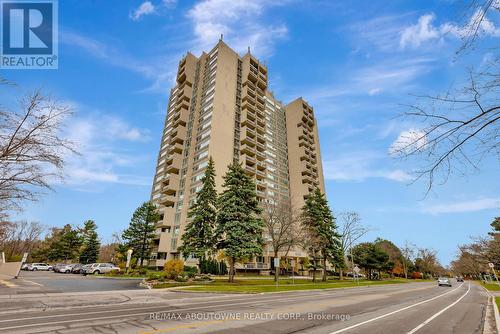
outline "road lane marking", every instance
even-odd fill
[[[23,278],[21,279],[25,282],[27,282],[31,284],[39,286],[43,286],[44,285],[30,280],[27,280]]]
[[[42,323],[38,323],[12,326],[8,327],[1,327],[0,332],[5,330],[39,326],[51,325],[89,321],[123,318],[126,317],[132,317],[142,315],[147,315],[155,312],[142,312],[140,313],[126,314],[113,316],[99,317],[82,319],[78,319],[66,320]],[[255,304],[260,302],[264,302],[274,300],[276,298],[268,300],[234,303],[228,303],[221,305],[217,305],[197,306],[188,308],[180,309],[174,308],[170,311],[178,313],[180,312],[200,309],[214,308],[224,306],[231,306],[250,305]],[[0,322],[9,322],[41,318],[60,317],[64,317],[76,315],[83,315],[87,314],[98,313],[121,312],[114,310],[108,310],[110,311],[93,312],[83,313],[55,315],[48,316],[19,319],[3,320]],[[278,301],[290,301],[302,299],[306,298],[310,298],[310,296],[304,296],[301,298],[293,298],[281,299]],[[159,310],[161,311],[156,312],[169,312]],[[130,310],[139,309],[137,308],[133,309]]]
[[[106,310],[91,312],[67,314],[50,315],[35,317],[8,319],[0,320],[0,323],[7,322],[11,322],[27,320],[52,318],[57,317],[80,316],[86,315],[108,313],[129,311],[150,309],[152,312],[145,312],[110,316],[91,318],[56,321],[42,323],[38,323],[5,327],[0,327],[0,333],[5,330],[22,328],[39,326],[81,322],[98,320],[113,319],[117,319],[125,317],[131,317],[151,314],[154,310],[158,310],[155,312],[169,312],[167,311],[161,310],[161,304],[156,306],[146,307],[139,307],[117,310]],[[165,307],[170,307],[172,312],[177,312],[193,310],[204,308],[211,308],[225,306],[249,305],[276,300],[276,295],[268,295],[272,298],[264,298],[250,302],[236,303],[228,303],[224,300],[218,301],[204,302],[197,303],[196,307],[182,308],[178,309],[179,305],[168,305]],[[312,295],[320,296],[331,297],[330,293],[321,292],[323,293],[316,293],[299,296],[291,296],[291,298],[282,298],[278,301],[286,301],[301,300],[305,298],[310,299]],[[204,306],[202,304],[213,303],[215,302],[222,303],[226,302],[225,304],[219,305],[210,305]],[[247,298],[234,299],[232,300],[247,300]]]
[[[466,292],[459,298],[454,302],[443,309],[426,320],[409,332],[406,334],[412,334],[416,332],[434,319],[443,313],[447,310],[452,307],[458,303],[469,293],[470,289],[470,281]]]
[[[35,317],[30,317],[0,320],[0,323],[9,322],[28,320],[70,316],[99,314],[106,313],[121,312],[139,310],[155,310],[164,307],[161,305],[157,305],[155,306],[143,307],[121,308],[123,309],[106,310],[87,312],[52,315],[47,315]],[[299,300],[313,296],[329,298],[332,296],[331,292],[324,292],[302,294],[279,299],[280,301],[295,300]],[[228,302],[224,299],[235,297],[228,294],[228,296],[214,296],[214,298],[220,298],[220,300],[202,301],[196,303],[197,306],[203,306],[204,304],[217,303],[223,303]],[[254,296],[260,298],[252,302],[256,303],[276,300],[276,294],[259,294]],[[247,297],[231,299],[231,302],[238,301],[245,301],[249,298]],[[362,292],[368,290],[375,292],[372,288],[368,289],[361,288],[354,292]],[[183,307],[183,305],[175,304],[173,305],[166,305],[165,307],[175,308],[176,307]],[[52,310],[55,311],[62,311],[60,310]],[[0,314],[1,317],[4,314]],[[102,306],[99,305],[95,307]],[[227,305],[225,304],[220,306]]]
[[[120,315],[100,317],[93,318],[79,319],[57,321],[13,326],[0,328],[0,333],[4,330],[16,329],[30,327],[61,324],[111,319],[117,319],[127,317],[131,317],[150,314],[153,312],[143,312],[139,313],[127,314]],[[62,317],[82,315],[97,314],[117,312],[121,312],[129,310],[148,309],[152,309],[159,310],[156,312],[169,312],[167,311],[162,311],[160,306],[153,306],[155,307],[137,308],[131,308],[123,310],[112,310],[93,312],[79,313],[69,314],[51,315],[39,317],[9,319],[7,320],[0,320],[0,322],[10,322],[34,319],[43,319],[57,317]],[[198,303],[196,307],[176,309],[175,306],[171,306],[173,312],[179,312],[199,309],[202,308],[212,308],[224,306],[228,306],[249,305],[263,302],[276,300],[276,296],[273,295],[268,298],[248,302],[238,303],[229,303],[223,300],[218,302],[226,302],[224,305],[210,305],[204,306],[199,304],[215,303],[216,301],[202,303]],[[330,297],[330,293],[318,293],[316,294],[310,294],[302,296],[291,296],[291,298],[282,298],[278,301],[297,301],[305,298],[310,299],[311,295]],[[237,299],[240,300],[247,300],[249,297]]]
[[[330,334],[335,334],[342,333],[344,332],[371,322],[381,319],[386,317],[403,311],[428,302],[435,300],[455,291],[462,287],[463,283],[461,285],[454,289],[439,295],[411,305],[405,307],[385,314],[376,317],[362,322],[342,329],[329,333]]]
[[[7,322],[11,322],[27,320],[52,318],[57,317],[80,316],[87,315],[108,313],[150,309],[153,311],[128,314],[100,317],[80,319],[66,320],[57,321],[42,323],[36,323],[23,325],[19,325],[7,327],[0,327],[0,333],[4,330],[21,328],[38,326],[59,324],[75,322],[80,322],[97,320],[112,319],[137,316],[142,315],[147,315],[155,312],[169,312],[161,309],[163,306],[153,306],[149,307],[140,307],[118,310],[107,310],[91,312],[66,314],[52,315],[33,317],[9,319],[0,320],[0,323]],[[289,298],[282,298],[277,300],[275,296],[269,296],[270,298],[256,300],[247,302],[229,303],[223,300],[217,303],[223,303],[225,304],[209,305],[204,306],[199,304],[215,303],[216,301],[201,303],[197,303],[196,306],[185,308],[175,308],[179,306],[166,306],[171,308],[171,312],[180,312],[200,309],[232,306],[249,305],[272,301],[297,301],[305,299],[310,299],[312,295],[305,295],[303,296],[296,296]],[[325,297],[332,297],[325,294],[315,294],[318,295],[325,295]],[[248,298],[238,299],[236,300],[247,300]]]

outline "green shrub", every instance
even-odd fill
[[[226,275],[227,273],[227,266],[225,262],[223,261],[218,262],[217,260],[213,259],[211,259],[201,258],[199,263],[200,269],[200,273],[205,274],[222,275]]]
[[[167,261],[164,266],[164,272],[166,273],[166,277],[170,279],[175,279],[182,273],[184,268],[184,264],[182,260],[174,259]]]
[[[182,273],[182,274],[176,277],[175,280],[175,281],[180,282],[187,282],[188,280],[187,274],[186,276],[185,273]]]
[[[161,272],[151,272],[148,276],[146,280],[148,281],[152,281],[156,280],[161,281],[165,281],[166,277],[167,277],[167,273],[163,271],[159,271]]]
[[[190,278],[194,278],[198,272],[198,268],[195,266],[184,266],[183,270],[184,270],[185,275],[189,277]]]

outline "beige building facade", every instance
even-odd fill
[[[223,177],[232,161],[238,161],[255,182],[257,195],[261,204],[286,202],[293,208],[301,208],[310,191],[318,186],[324,193],[324,184],[317,127],[312,107],[300,97],[286,105],[277,100],[268,89],[268,68],[249,52],[242,57],[220,40],[212,50],[197,57],[189,53],[180,61],[175,86],[171,91],[152,190],[151,200],[158,208],[162,218],[158,223],[150,265],[162,266],[167,260],[181,257],[177,250],[181,243],[181,236],[188,222],[187,213],[201,187],[201,180],[210,156],[215,162],[217,192],[222,192]],[[273,253],[270,246],[266,245],[264,254],[239,265],[238,269],[266,271],[271,270]],[[302,250],[294,250],[287,255],[297,259],[307,256]]]

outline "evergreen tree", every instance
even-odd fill
[[[123,232],[122,237],[125,241],[126,247],[133,249],[133,257],[137,259],[141,267],[143,266],[143,261],[149,257],[152,241],[155,235],[156,224],[160,219],[160,215],[157,213],[156,208],[151,202],[145,202],[134,212],[128,228]]]
[[[215,187],[215,173],[213,161],[211,157],[202,180],[202,188],[197,194],[195,204],[189,209],[188,216],[191,219],[186,226],[185,232],[182,236],[182,246],[179,247],[179,251],[187,258],[190,254],[196,258],[200,259],[211,253],[215,250],[214,237],[216,216],[217,194]]]
[[[93,263],[97,262],[99,255],[100,247],[100,243],[98,237],[97,230],[97,226],[95,222],[90,220],[85,221],[83,229],[81,229],[82,239],[83,243],[81,252],[79,258],[80,263],[85,264]]]
[[[78,230],[73,228],[71,225],[67,224],[61,229],[57,229],[53,231],[53,238],[49,247],[47,256],[48,260],[55,261],[62,260],[66,262],[72,260],[77,260],[79,255],[81,244],[82,246],[82,239]]]
[[[234,282],[235,263],[239,260],[262,254],[263,239],[262,238],[262,232],[264,225],[262,220],[259,216],[261,212],[256,194],[256,186],[252,179],[246,175],[243,169],[239,164],[234,163],[229,166],[228,171],[224,177],[224,182],[223,186],[225,189],[219,197],[217,204],[218,210],[216,231],[216,235],[218,242],[218,248],[223,250],[229,262],[229,282]]]
[[[388,254],[375,244],[368,242],[364,242],[366,243],[361,243],[355,246],[352,251],[355,262],[366,270],[368,275],[368,279],[372,279],[373,275],[373,270],[386,270],[391,264]]]
[[[341,249],[340,236],[337,231],[335,220],[331,212],[325,195],[317,188],[307,198],[304,206],[302,210],[302,224],[307,232],[310,254],[312,255],[313,281],[316,279],[315,275],[316,273],[318,253],[320,254],[323,270],[323,275],[322,280],[326,282],[326,264],[328,259],[333,264],[337,264],[342,267],[343,259],[343,255]]]

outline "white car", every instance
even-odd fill
[[[84,266],[83,269],[83,273],[84,275],[93,274],[95,275],[108,273],[112,271],[120,271],[120,268],[110,263],[95,263],[88,266]]]
[[[52,266],[48,265],[50,264],[42,263],[31,263],[27,268],[28,271],[37,271],[39,270],[44,271],[48,271],[52,270]]]
[[[451,287],[452,285],[450,279],[446,277],[439,277],[438,280],[438,285],[441,286],[447,286]]]

